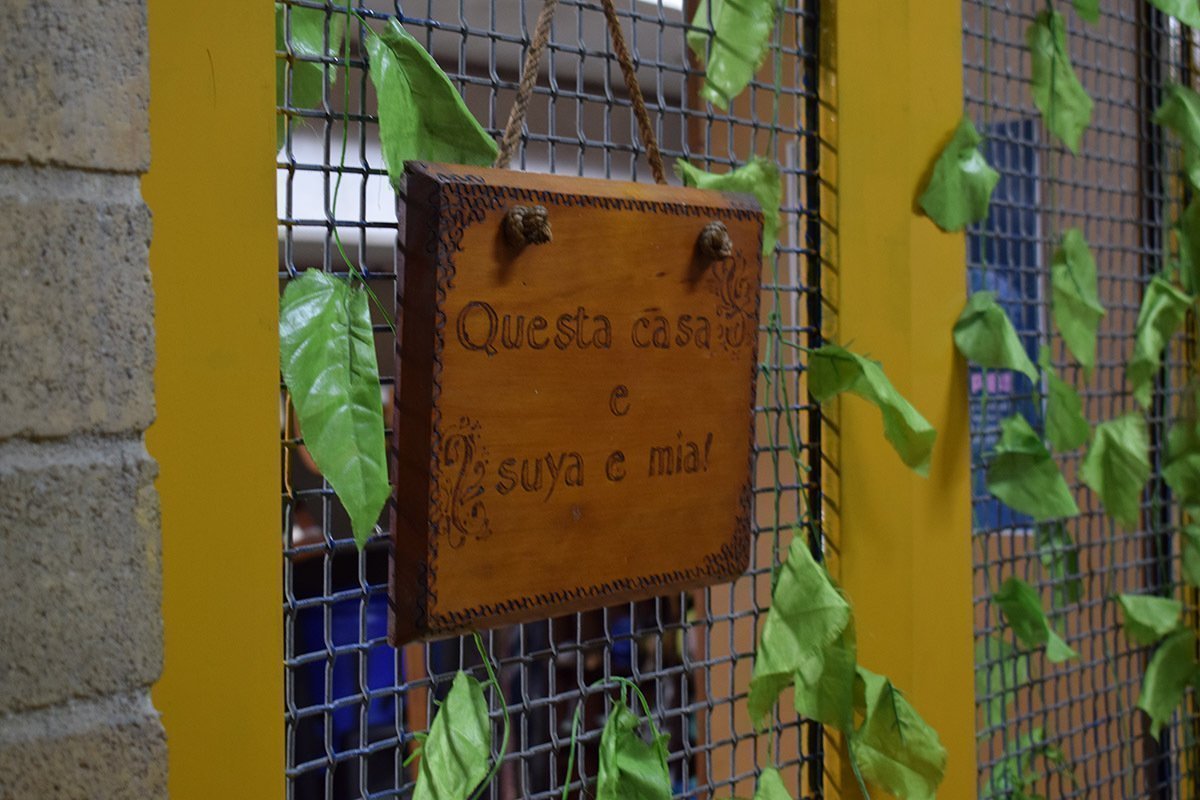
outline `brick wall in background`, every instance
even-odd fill
[[[166,740],[148,694],[162,667],[160,535],[154,464],[145,451],[143,433],[153,419],[153,313],[148,256],[151,222],[139,190],[139,177],[149,164],[147,34],[145,0],[17,0],[0,4],[0,800],[166,797]]]

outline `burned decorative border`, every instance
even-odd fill
[[[416,164],[424,176],[433,180],[436,188],[428,199],[436,211],[426,254],[437,269],[431,410],[427,554],[417,573],[424,584],[417,606],[417,629],[432,635],[448,635],[472,629],[474,621],[586,598],[604,598],[646,588],[669,590],[673,587],[699,583],[706,578],[731,578],[742,574],[748,566],[751,547],[755,428],[754,419],[759,368],[757,327],[761,308],[761,289],[753,293],[754,334],[751,341],[750,400],[748,411],[749,462],[732,539],[715,552],[705,555],[700,566],[516,598],[445,613],[435,611],[437,605],[438,509],[438,491],[433,488],[440,484],[443,418],[440,406],[446,322],[445,303],[457,275],[456,256],[462,249],[462,239],[469,226],[484,221],[488,213],[519,203],[583,207],[606,211],[635,211],[710,219],[747,221],[762,215],[757,205],[735,201],[729,206],[703,206],[676,202],[593,196],[490,184],[480,175],[429,171]],[[721,302],[720,287],[713,288]]]

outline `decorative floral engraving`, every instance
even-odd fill
[[[470,539],[481,540],[489,537],[492,532],[483,496],[485,491],[483,484],[487,463],[487,450],[478,441],[480,423],[463,416],[459,421],[443,434],[440,456],[441,467],[437,492],[437,527],[452,548],[460,548]]]
[[[718,341],[725,350],[731,352],[739,350],[744,347],[756,345],[757,335],[759,296],[751,270],[756,267],[756,263],[747,260],[742,250],[737,250],[731,257],[714,261],[709,265],[706,283],[717,299]]]

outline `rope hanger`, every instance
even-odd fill
[[[541,57],[549,40],[551,24],[559,0],[546,0],[538,18],[534,36],[526,57],[516,97],[509,115],[494,166],[500,168],[508,168],[517,146],[527,113],[528,105],[536,80]],[[653,127],[636,74],[632,58],[625,42],[613,0],[601,0],[613,49],[619,63],[638,124],[640,138],[647,151],[648,162],[657,184],[666,184],[663,162]]]

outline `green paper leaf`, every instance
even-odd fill
[[[1049,772],[1050,768],[1059,769],[1065,765],[1065,758],[1060,749],[1047,743],[1043,729],[1039,727],[1019,737],[1009,740],[1003,756],[990,770],[988,783],[982,796],[982,800],[1031,800],[1034,796],[1029,794],[1033,786]],[[1033,762],[1037,758],[1042,759],[1049,767],[1045,770],[1036,769]]]
[[[1042,370],[1047,382],[1046,417],[1046,435],[1054,449],[1061,452],[1073,450],[1086,443],[1091,433],[1090,425],[1084,415],[1081,398],[1073,386],[1060,379],[1050,364],[1048,348],[1043,348],[1041,362]]]
[[[1135,643],[1146,646],[1155,644],[1178,627],[1183,609],[1182,603],[1174,599],[1165,597],[1130,594],[1120,594],[1117,598],[1123,612],[1125,634]]]
[[[857,656],[855,627],[852,617],[842,634],[794,674],[794,708],[799,715],[850,734],[853,730],[853,709]]]
[[[492,138],[478,123],[449,79],[430,54],[393,18],[381,34],[368,33],[366,39],[370,76],[378,96],[379,132],[384,158],[393,186],[399,187],[406,160],[420,160],[490,167],[496,158],[498,147]]]
[[[790,793],[778,770],[774,768],[766,768],[759,774],[754,800],[793,800]]]
[[[1193,186],[1200,187],[1200,95],[1188,87],[1172,83],[1164,87],[1164,101],[1153,115],[1153,121],[1171,131],[1178,136],[1182,144],[1184,170]],[[1200,22],[1200,4],[1193,0],[1180,0],[1179,6],[1186,6],[1195,19],[1194,25]]]
[[[1096,355],[1097,327],[1106,310],[1098,300],[1096,266],[1089,247],[1081,231],[1069,228],[1064,234],[1051,262],[1052,306],[1054,321],[1068,349],[1089,377],[1095,365]]]
[[[1191,586],[1200,588],[1200,526],[1193,524],[1184,525],[1180,532],[1181,542],[1181,562],[1183,577]]]
[[[601,738],[596,796],[597,800],[671,800],[672,786],[667,760],[667,735],[659,733],[651,722],[652,741],[648,744],[638,731],[641,721],[626,705],[622,699],[612,704]]]
[[[700,0],[685,41],[705,71],[705,80],[700,92],[700,96],[721,109],[728,109],[731,102],[745,89],[761,66],[767,54],[770,36],[775,26],[776,0]]]
[[[1062,608],[1081,599],[1082,595],[1082,581],[1080,576],[1079,549],[1062,523],[1054,523],[1038,527],[1035,543],[1036,553],[1043,568],[1053,584],[1054,608]]]
[[[1196,635],[1193,631],[1184,629],[1173,633],[1157,648],[1146,670],[1137,706],[1148,714],[1151,719],[1151,735],[1157,739],[1163,727],[1168,724],[1172,715],[1183,699],[1187,688],[1197,676],[1196,647]]]
[[[476,679],[460,671],[456,676],[449,692],[437,712],[421,749],[421,758],[413,800],[465,800],[488,774],[492,743],[492,728],[482,687]]]
[[[1093,440],[1079,472],[1081,480],[1100,496],[1106,512],[1115,519],[1131,529],[1139,520],[1142,491],[1150,475],[1148,432],[1144,418],[1137,414],[1128,414],[1118,418],[1101,423],[1096,428]]]
[[[1179,247],[1179,269],[1181,283],[1185,292],[1195,294],[1200,291],[1200,197],[1194,195],[1174,227]],[[1197,159],[1197,178],[1193,182],[1200,187],[1200,159]]]
[[[902,800],[933,800],[945,773],[947,754],[936,732],[916,711],[901,692],[885,677],[859,666],[856,693],[861,693],[860,705],[865,713],[862,724],[850,741],[850,751],[862,774],[867,780]]]
[[[1161,367],[1161,354],[1172,336],[1183,322],[1192,301],[1191,297],[1172,285],[1161,276],[1155,276],[1146,287],[1136,324],[1133,356],[1126,368],[1126,379],[1135,399],[1143,407],[1149,407],[1154,377]]]
[[[1037,382],[1038,374],[1007,314],[997,302],[995,292],[977,291],[970,296],[953,329],[953,337],[958,350],[968,361],[982,367],[1015,370]]]
[[[1047,659],[1054,663],[1060,663],[1078,656],[1051,626],[1044,612],[1037,591],[1023,580],[1014,577],[1007,579],[994,594],[992,599],[999,607],[1020,642],[1031,648],[1045,646]]]
[[[317,270],[309,270],[288,283],[281,300],[279,329],[282,374],[291,396],[305,444],[316,465],[332,487],[351,518],[355,540],[361,549],[367,541],[391,492],[387,469],[383,413],[374,340],[366,291],[342,279]]]
[[[781,566],[755,657],[747,704],[752,722],[760,728],[764,725],[784,688],[791,683],[803,680],[805,687],[822,686],[827,667],[827,651],[843,634],[851,620],[850,606],[829,578],[824,568],[813,559],[803,535],[794,535],[787,558]],[[829,664],[830,679],[834,679],[834,664]]]
[[[987,218],[991,194],[999,181],[1001,175],[989,165],[978,147],[982,140],[969,118],[964,115],[950,141],[937,158],[928,185],[919,199],[919,204],[924,213],[944,231],[958,231],[973,223],[981,222]]]
[[[885,436],[905,464],[923,476],[928,476],[932,450],[937,434],[931,424],[894,388],[878,362],[858,355],[836,345],[827,345],[810,352],[808,379],[809,390],[816,402],[823,403],[842,392],[850,392],[875,405],[881,411]]]
[[[1061,140],[1073,153],[1077,153],[1082,135],[1090,123],[1093,107],[1093,103],[1076,75],[1072,66],[1066,41],[1066,24],[1061,14],[1047,10],[1038,14],[1027,30],[1026,39],[1031,55],[1031,72],[1030,85],[1034,103],[1041,112],[1047,129]]]
[[[1149,0],[1150,4],[1167,14],[1177,19],[1186,26],[1200,29],[1200,5],[1194,0]]]
[[[1029,682],[1030,676],[1028,655],[1022,653],[1006,641],[996,636],[989,636],[975,644],[975,662],[977,666],[975,676],[977,702],[983,704],[986,728],[1002,728],[1007,722],[1007,709],[1016,699],[1018,690]],[[980,669],[979,665],[986,665],[986,669]]]
[[[1092,23],[1098,22],[1100,18],[1099,0],[1072,0],[1072,4],[1077,14],[1086,21]]]
[[[276,106],[313,110],[321,106],[323,99],[323,85],[326,80],[332,84],[336,79],[338,71],[325,63],[305,59],[326,59],[338,56],[341,52],[347,16],[343,13],[334,13],[328,16],[328,47],[326,47],[326,12],[321,9],[291,6],[290,11],[280,3],[275,3],[276,52],[292,54],[291,85],[290,99],[287,95],[287,59],[280,55],[276,61]],[[285,116],[281,113],[276,117],[277,150],[283,146],[286,128]],[[290,12],[290,39],[288,34]]]
[[[778,166],[772,161],[756,157],[746,164],[723,174],[706,172],[681,159],[675,161],[675,171],[686,186],[721,191],[734,192],[753,195],[758,201],[764,216],[763,255],[768,256],[775,250],[780,224],[779,210],[782,196],[782,184]]]
[[[1200,429],[1195,412],[1189,412],[1174,421],[1167,435],[1167,452],[1162,474],[1176,501],[1186,506],[1194,506],[1200,504]]]
[[[1001,437],[994,450],[987,471],[986,484],[990,493],[1015,510],[1029,515],[1039,522],[1057,518],[1075,516],[1079,511],[1071,491],[1049,451],[1024,418],[1018,413],[1001,421]]]

